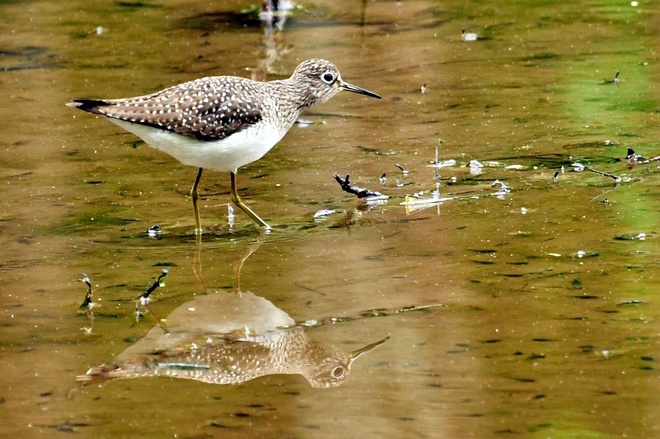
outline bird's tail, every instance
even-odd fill
[[[104,113],[99,108],[110,105],[110,103],[106,101],[102,100],[84,99],[76,99],[66,105],[72,108],[76,108],[90,113],[103,115]]]

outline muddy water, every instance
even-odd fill
[[[0,87],[6,103],[0,108],[2,201],[0,422],[7,437],[43,436],[128,437],[649,437],[658,436],[658,223],[658,161],[626,166],[627,147],[646,158],[658,157],[658,11],[654,4],[598,1],[585,5],[484,2],[318,2],[304,5],[280,32],[268,36],[256,21],[237,13],[248,4],[232,2],[123,3],[31,2],[3,2],[0,41]],[[239,211],[232,227],[227,220],[229,176],[207,171],[202,180],[201,216],[206,233],[197,247],[188,192],[196,173],[112,125],[63,106],[70,98],[135,96],[204,75],[227,74],[273,79],[288,76],[300,60],[319,56],[336,62],[346,80],[382,94],[382,102],[346,93],[303,115],[312,125],[298,125],[263,159],[239,171],[240,194],[275,230],[265,236]],[[74,379],[91,367],[111,362],[156,326],[153,316],[165,318],[206,290],[208,294],[231,294],[237,284],[235,269],[249,249],[256,250],[243,264],[239,287],[265,299],[295,322],[306,322],[305,338],[349,352],[390,335],[389,341],[355,361],[350,376],[336,389],[314,389],[301,375],[270,375],[230,387],[168,378],[127,379],[81,387]],[[366,207],[334,182],[333,173],[351,176],[352,183],[390,196],[386,203]],[[154,291],[147,316],[135,322],[135,300],[165,268],[165,286]],[[440,195],[450,200],[405,208],[406,196],[433,197],[435,148],[439,148]],[[94,319],[78,309],[86,292],[80,273],[90,275],[94,289]],[[150,239],[145,230],[156,223],[163,229],[162,239]],[[461,42],[461,29],[479,34],[477,42]],[[576,162],[607,175],[573,169]],[[316,219],[314,213],[324,208],[335,212]],[[503,183],[511,190],[498,195]]]

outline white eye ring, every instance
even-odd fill
[[[332,84],[334,82],[336,78],[334,74],[332,72],[328,71],[321,75],[321,79],[326,83],[328,84]]]
[[[336,366],[331,372],[332,377],[336,379],[338,379],[343,378],[343,377],[345,373],[345,368],[342,366]]]

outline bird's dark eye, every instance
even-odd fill
[[[329,84],[331,84],[335,79],[335,75],[331,72],[325,72],[321,77],[323,81]]]
[[[331,375],[335,378],[338,379],[342,378],[344,376],[345,370],[343,366],[337,366],[331,371]]]

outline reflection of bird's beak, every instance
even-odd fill
[[[351,353],[349,357],[349,365],[358,358],[376,348],[384,343],[390,339],[389,335],[388,337],[359,349]]]
[[[381,96],[375,93],[359,87],[353,85],[342,81],[340,79],[340,87],[344,90],[372,97],[379,99],[381,99]]]

